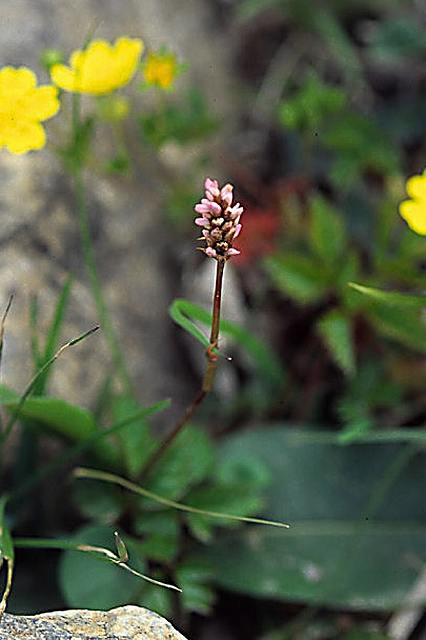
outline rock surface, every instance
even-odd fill
[[[173,628],[170,623],[158,615],[144,608],[133,606],[126,606],[106,611],[75,610],[47,613],[31,616],[16,616],[5,613],[0,623],[0,640],[131,640],[186,640],[183,636]]]

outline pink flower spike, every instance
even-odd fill
[[[219,185],[217,180],[213,180],[209,178],[206,178],[204,184],[204,188],[207,190],[218,189]]]
[[[242,227],[242,225],[241,224],[237,224],[234,235],[233,234],[233,239],[236,239],[239,235],[241,231]]]
[[[204,217],[200,217],[195,219],[195,223],[197,226],[204,227],[209,225],[210,223],[208,219]]]
[[[229,183],[228,183],[220,190],[221,199],[225,202],[227,206],[231,206],[233,195],[233,186]]]
[[[218,203],[214,202],[209,202],[209,204],[208,205],[204,205],[202,206],[206,206],[208,211],[215,215],[219,215],[222,213],[222,209],[220,205]]]
[[[199,203],[197,204],[196,204],[194,208],[195,212],[202,214],[208,213],[210,212],[210,208],[207,205]]]
[[[228,257],[235,255],[239,255],[240,253],[240,251],[234,248],[231,248],[227,250],[226,255]]]

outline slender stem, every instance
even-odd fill
[[[207,364],[202,383],[201,388],[193,400],[188,406],[181,417],[170,432],[154,451],[148,460],[142,472],[142,477],[146,478],[152,470],[164,453],[170,446],[181,431],[190,420],[197,409],[202,403],[207,395],[212,389],[216,371],[218,357],[214,350],[218,347],[223,278],[225,260],[217,261],[215,288],[213,299],[212,321],[210,339],[210,343],[206,351]]]
[[[96,265],[93,244],[90,231],[86,192],[81,164],[76,163],[73,169],[72,174],[74,184],[76,204],[84,261],[89,277],[92,294],[96,307],[99,320],[105,334],[115,367],[127,392],[134,395],[131,381],[120,346],[104,297]],[[74,140],[80,124],[80,103],[78,94],[74,94],[72,105],[72,121]]]

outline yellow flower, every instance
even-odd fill
[[[73,52],[70,58],[70,67],[58,63],[51,68],[51,80],[58,86],[67,91],[95,95],[107,94],[129,83],[135,73],[144,47],[142,40],[125,37],[121,37],[112,45],[104,40],[92,40],[86,49]]]
[[[9,66],[0,69],[0,148],[5,148],[14,154],[23,154],[31,150],[38,150],[45,146],[46,140],[45,132],[41,122],[53,116],[58,112],[60,104],[57,98],[57,89],[51,85],[37,86],[37,79],[33,71],[25,67],[16,68]]]
[[[145,81],[148,86],[157,86],[162,89],[167,90],[171,88],[174,81],[179,74],[180,70],[180,66],[177,61],[176,57],[173,53],[165,52],[156,53],[152,52],[148,56],[143,68],[143,74]]]
[[[406,184],[406,190],[411,199],[403,201],[399,207],[400,214],[408,224],[412,230],[421,235],[426,235],[426,170],[424,170],[422,175],[416,175],[409,178]]]

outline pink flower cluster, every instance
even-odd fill
[[[226,260],[233,255],[237,255],[241,252],[233,247],[233,242],[238,236],[241,230],[240,218],[243,212],[243,207],[237,202],[232,207],[233,193],[233,186],[229,183],[220,188],[217,180],[206,179],[204,185],[206,198],[202,198],[201,202],[195,205],[195,211],[202,216],[195,219],[195,224],[203,228],[201,239],[205,241],[207,246],[200,249],[208,256],[220,260]]]

